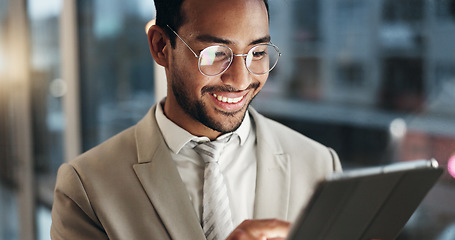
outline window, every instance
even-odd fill
[[[453,0],[438,0],[440,1],[435,1],[436,3],[436,14],[439,19],[447,21],[455,21],[455,1]]]
[[[455,101],[455,63],[449,63],[446,62],[442,63],[436,63],[435,67],[432,72],[432,75],[435,82],[428,84],[429,88],[429,97],[432,103],[429,109],[436,112],[440,114],[450,115],[455,113],[455,108],[453,108],[453,104]]]
[[[271,8],[271,32],[275,44],[286,48],[278,64],[280,71],[269,80],[253,104],[260,112],[285,124],[296,130],[333,148],[337,151],[345,169],[418,159],[436,158],[442,167],[447,167],[449,159],[455,156],[455,114],[454,100],[455,26],[453,19],[453,6],[455,1],[393,0],[376,1],[372,0],[323,0],[316,3],[311,0],[294,1]],[[442,202],[455,200],[455,179],[446,172],[413,216],[398,239],[451,239],[450,231],[455,223],[455,212],[451,205]],[[279,12],[288,18],[277,17],[273,12]],[[291,21],[293,29],[289,30],[285,27]],[[401,135],[396,132],[397,123],[400,127]],[[294,30],[298,37],[293,36]]]
[[[154,5],[147,4],[154,2],[147,0],[124,1],[118,0],[85,0],[78,1],[80,44],[80,67],[82,133],[83,149],[87,150],[126,128],[134,124],[145,115],[147,111],[155,101],[154,94],[153,67],[154,61],[149,52],[147,40],[144,30],[145,24],[154,17]]]
[[[386,58],[383,63],[381,95],[380,106],[386,109],[394,111],[415,112],[419,112],[422,110],[425,99],[424,93],[423,70],[423,64],[422,59],[394,58]]]
[[[352,88],[358,88],[362,87],[365,83],[364,84],[365,76],[365,71],[363,66],[359,63],[340,63],[337,70],[338,79],[337,83],[338,87],[347,89]]]
[[[41,209],[41,211],[34,210],[35,220],[35,226],[37,233],[37,239],[49,239],[44,237],[50,225],[43,217],[50,215],[50,209],[53,197],[52,192],[54,188],[56,175],[58,167],[62,164],[64,159],[63,155],[65,122],[62,105],[62,98],[66,93],[66,83],[61,77],[61,62],[62,62],[60,49],[60,15],[63,2],[60,0],[50,0],[45,2],[37,0],[27,0],[27,14],[29,22],[30,50],[30,76],[32,121],[33,151],[33,171],[36,199],[30,200],[35,202],[37,209]]]
[[[61,11],[62,0],[58,0],[46,1],[46,5],[38,0],[28,0],[28,14],[30,27],[31,73],[32,103],[33,130],[34,142],[35,169],[38,175],[43,177],[47,175],[49,178],[54,178],[58,167],[63,161],[63,140],[64,120],[62,106],[62,97],[65,93],[65,83],[61,78],[61,57],[59,40],[60,28],[59,16]],[[53,183],[49,186],[52,190]]]

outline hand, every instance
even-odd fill
[[[243,222],[228,236],[227,240],[268,240],[273,239],[277,240],[286,238],[289,232],[290,227],[290,223],[288,222],[276,219],[263,219],[259,220],[246,220]]]

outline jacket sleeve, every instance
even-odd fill
[[[54,201],[52,209],[51,239],[55,240],[66,239],[108,239],[108,238],[91,206],[90,201],[79,176],[75,169],[70,164],[64,164],[59,168],[54,195]]]
[[[340,161],[340,160],[336,152],[331,148],[329,148],[329,151],[332,157],[333,165],[333,171],[336,172],[340,172],[342,171],[342,167]]]

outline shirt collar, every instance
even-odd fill
[[[199,142],[209,141],[208,137],[198,137],[193,135],[184,129],[177,125],[165,116],[163,109],[164,103],[164,99],[156,108],[155,115],[159,129],[160,129],[166,143],[173,153],[178,154],[183,147],[188,143],[192,141]],[[248,111],[247,111],[244,119],[238,129],[233,132],[233,134],[239,137],[241,146],[245,143],[249,135],[251,127],[251,120]],[[226,133],[217,138],[223,138],[232,133]]]

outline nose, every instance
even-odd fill
[[[245,61],[245,57],[243,56],[234,56],[231,64],[229,68],[222,74],[221,78],[223,82],[227,85],[234,87],[236,89],[240,90],[244,90],[248,88],[252,81],[252,76],[246,67]]]

